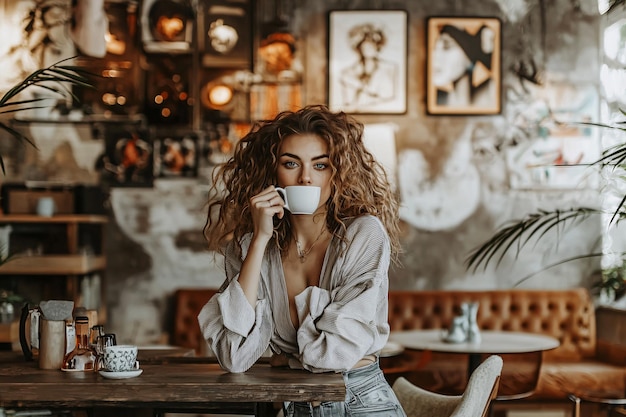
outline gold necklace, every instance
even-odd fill
[[[310,254],[312,250],[315,245],[321,238],[324,234],[326,230],[324,227],[317,237],[308,249],[304,250],[301,243],[300,242],[297,238],[297,236],[295,240],[298,257],[301,263],[303,263],[306,261],[306,257]]]

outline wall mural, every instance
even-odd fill
[[[459,138],[453,142],[451,154],[446,158],[440,171],[433,170],[423,152],[417,149],[406,149],[399,153],[398,172],[401,203],[400,212],[400,218],[418,229],[430,231],[448,230],[458,226],[477,210],[480,200],[481,180],[477,169],[473,162],[473,155],[471,142],[472,126],[468,125]]]
[[[529,140],[507,148],[506,157],[510,173],[511,187],[521,189],[528,188],[547,189],[598,188],[599,178],[596,168],[587,166],[600,158],[600,145],[598,129],[580,123],[598,121],[599,103],[597,87],[590,83],[578,83],[552,82],[544,88],[532,88],[533,101],[530,105],[526,102],[525,107],[516,117],[514,122],[517,127],[525,130],[530,136]]]

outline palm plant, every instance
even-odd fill
[[[481,245],[471,251],[466,261],[467,268],[474,272],[481,268],[485,269],[494,261],[498,267],[507,254],[514,252],[516,258],[524,247],[534,243],[553,232],[557,234],[557,238],[569,228],[574,227],[591,216],[610,214],[609,226],[613,226],[626,217],[626,192],[613,212],[607,213],[603,210],[589,207],[575,207],[565,210],[540,211],[529,214],[523,218],[511,221],[499,228],[493,236]],[[626,143],[622,143],[604,151],[601,158],[590,164],[603,170],[607,169],[617,173],[617,181],[626,181]],[[626,259],[622,264],[603,271],[603,280],[598,286],[618,293],[626,290]],[[564,263],[585,258],[600,257],[604,254],[600,251],[562,259],[522,278],[515,284],[517,285],[546,269],[560,265]],[[626,0],[604,0],[601,4],[603,9],[602,13],[611,14],[619,7],[626,8]],[[626,120],[612,125],[597,123],[580,123],[584,125],[613,129],[626,133]],[[626,112],[621,110],[622,115],[626,116]]]
[[[0,115],[40,108],[49,107],[46,105],[42,105],[41,101],[47,99],[43,98],[33,98],[21,99],[20,96],[23,91],[34,86],[45,89],[60,97],[71,96],[75,99],[76,98],[71,89],[72,86],[85,87],[92,87],[87,77],[90,73],[79,67],[63,63],[73,58],[68,58],[41,69],[34,71],[23,80],[6,92],[0,99]],[[36,146],[28,137],[12,127],[4,121],[0,120],[0,129],[5,131],[15,138],[20,141],[26,142],[36,148]],[[0,167],[5,174],[5,165],[1,154],[0,156]]]
[[[513,252],[516,259],[522,249],[536,242],[549,234],[556,233],[557,240],[569,228],[574,227],[591,216],[610,214],[609,226],[614,226],[626,217],[626,195],[625,193],[614,211],[607,213],[604,210],[590,207],[575,207],[564,210],[559,209],[550,211],[544,210],[529,214],[521,219],[512,220],[498,229],[494,235],[471,252],[466,260],[467,268],[474,272],[493,263],[498,267],[506,255]],[[588,165],[620,173],[626,168],[626,143],[622,143],[604,151],[601,158]],[[614,267],[603,272],[603,282],[598,286],[621,290],[624,286],[618,281],[626,279],[626,269],[621,267]],[[524,277],[517,282],[518,285],[543,270],[576,260],[594,257],[600,257],[604,254],[600,251],[562,259]],[[612,125],[597,123],[580,123],[585,125],[619,130],[626,133],[626,120]],[[625,175],[617,175],[618,181],[626,180]],[[626,116],[626,111],[621,113]]]

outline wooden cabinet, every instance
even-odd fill
[[[58,215],[47,217],[25,214],[21,215],[0,215],[0,227],[11,226],[9,245],[9,260],[0,266],[0,288],[9,289],[35,303],[48,299],[69,299],[74,301],[76,306],[84,306],[98,311],[98,321],[103,324],[106,320],[106,305],[104,297],[104,274],[106,266],[106,257],[104,252],[105,230],[108,218],[100,215],[77,214]],[[11,341],[4,339],[10,335],[10,324],[0,324],[0,344]]]

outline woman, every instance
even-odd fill
[[[398,254],[398,207],[383,169],[365,148],[361,139],[364,126],[343,113],[333,113],[323,106],[310,106],[295,112],[283,112],[273,120],[258,123],[237,145],[234,155],[217,173],[216,189],[224,189],[223,195],[210,203],[208,223],[205,232],[211,248],[224,248],[226,279],[219,293],[204,306],[198,318],[202,332],[223,368],[232,372],[245,372],[270,347],[273,355],[270,363],[317,372],[342,372],[347,388],[346,403],[285,403],[285,416],[331,415],[351,416],[359,412],[372,416],[405,416],[379,367],[378,354],[386,342],[389,332],[387,317],[388,268],[391,257]],[[284,207],[284,202],[274,185],[282,187],[293,185],[320,186],[321,196],[317,210],[311,215],[292,215]]]

